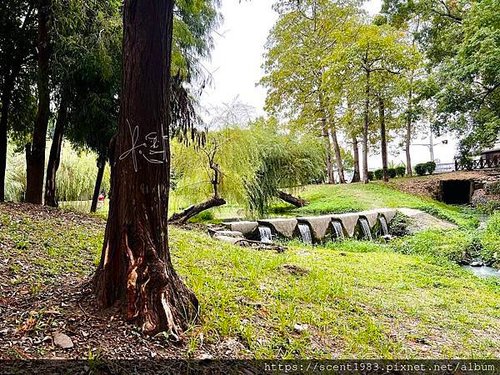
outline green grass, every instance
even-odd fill
[[[263,358],[466,358],[499,357],[500,351],[498,346],[500,319],[500,282],[496,279],[479,279],[448,260],[436,261],[436,255],[423,251],[438,238],[430,236],[427,243],[418,237],[412,238],[419,250],[402,254],[394,245],[371,242],[349,241],[314,247],[292,242],[286,252],[281,254],[238,247],[213,240],[205,233],[198,231],[187,231],[174,227],[170,229],[172,259],[175,267],[200,300],[201,308],[200,322],[187,332],[188,356],[204,345],[219,346],[231,339],[241,343],[240,357]],[[53,288],[57,277],[59,283],[70,274],[85,278],[92,273],[101,250],[104,222],[96,218],[54,211],[44,216],[16,209],[6,211],[5,205],[0,208],[0,250],[3,259],[10,258],[8,272],[11,282],[23,288],[27,284],[33,294],[44,288]],[[307,324],[308,328],[302,333],[294,331],[295,324]],[[25,265],[32,265],[27,273]]]
[[[384,207],[393,208],[404,207],[421,209],[441,218],[445,219],[467,228],[475,228],[478,224],[477,215],[472,211],[460,206],[453,206],[438,202],[429,198],[412,195],[401,191],[390,185],[379,182],[372,182],[368,184],[361,183],[342,185],[313,185],[305,187],[295,193],[309,202],[307,206],[297,209],[285,204],[278,204],[273,207],[274,214],[303,215],[352,212]]]
[[[202,336],[207,340],[216,342],[228,336],[239,339],[255,357],[260,358],[332,357],[355,358],[472,357],[497,355],[498,326],[500,322],[500,283],[496,280],[480,280],[450,262],[437,263],[430,257],[418,255],[405,255],[391,251],[390,245],[351,241],[318,247],[306,247],[296,244],[283,254],[244,249],[213,241],[203,234],[172,229],[172,248],[176,266],[200,299],[202,307],[202,325],[193,329],[190,343],[194,349]],[[283,265],[293,265],[308,271],[306,275],[292,275],[284,269]],[[304,334],[296,334],[293,328],[296,323],[310,325]],[[263,305],[259,308],[239,303],[241,299]]]

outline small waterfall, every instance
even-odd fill
[[[270,228],[266,226],[259,226],[258,228],[261,242],[266,243],[271,243],[272,241],[272,232]]]
[[[343,240],[344,238],[343,228],[341,222],[337,221],[332,221],[331,223],[333,230],[333,232],[335,239],[339,240]]]
[[[380,215],[379,217],[379,221],[381,228],[381,235],[384,236],[389,235],[389,230],[387,221],[385,217],[386,216]]]
[[[368,240],[372,240],[372,234],[370,228],[370,226],[367,219],[363,217],[361,217],[360,216],[359,221],[363,236],[363,239]]]
[[[299,223],[298,226],[299,231],[303,242],[306,244],[313,244],[311,232],[308,224]]]

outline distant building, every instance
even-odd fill
[[[484,150],[480,153],[481,158],[487,161],[497,160],[500,159],[500,143],[496,143],[492,148]]]

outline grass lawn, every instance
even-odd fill
[[[0,204],[0,257],[5,260],[0,264],[0,308],[3,317],[0,330],[11,327],[5,342],[18,342],[16,349],[0,343],[0,359],[28,355],[35,358],[55,356],[54,349],[47,343],[30,346],[22,337],[42,338],[58,327],[66,327],[75,344],[74,349],[56,353],[62,358],[115,357],[118,349],[128,350],[146,347],[145,358],[153,349],[158,357],[198,357],[207,353],[215,357],[266,358],[423,358],[476,358],[500,356],[500,282],[496,279],[480,279],[451,262],[431,255],[403,254],[395,250],[395,245],[351,241],[312,247],[293,242],[283,254],[237,247],[213,240],[203,232],[172,228],[170,233],[172,257],[175,267],[199,298],[201,306],[200,321],[187,332],[186,346],[179,348],[158,340],[140,338],[131,326],[121,322],[120,315],[99,319],[99,313],[81,313],[95,305],[91,298],[60,301],[79,289],[92,273],[99,256],[105,221],[96,217],[59,211]],[[306,329],[298,333],[296,325]]]

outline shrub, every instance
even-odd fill
[[[368,173],[368,179],[371,181],[375,180],[374,179],[374,172],[370,171]]]
[[[500,264],[500,212],[497,212],[490,217],[487,223],[487,226],[481,237],[481,243],[483,248],[481,254],[482,257],[485,262],[493,264]]]
[[[468,249],[470,249],[474,239],[469,233],[457,230],[449,230],[445,231],[439,230],[427,230],[407,237],[403,237],[392,244],[394,250],[406,254],[431,256],[437,259],[443,259],[455,262],[462,261]]]
[[[487,193],[487,194],[496,195],[500,195],[500,181],[495,181],[497,182],[492,182],[485,185],[485,189]]]
[[[378,169],[374,171],[374,176],[376,180],[381,180],[383,177],[383,171],[382,169]]]
[[[421,163],[416,165],[415,166],[415,171],[418,176],[422,176],[426,174],[427,170],[427,167],[425,163]]]
[[[404,177],[406,173],[406,167],[404,166],[399,166],[395,168],[396,174],[399,177]]]
[[[436,168],[436,163],[432,161],[428,161],[430,162],[425,163],[426,169],[428,173],[432,175],[434,172]]]
[[[387,173],[388,171],[388,177],[391,178],[396,178],[397,174],[397,172],[395,168],[388,168]]]

